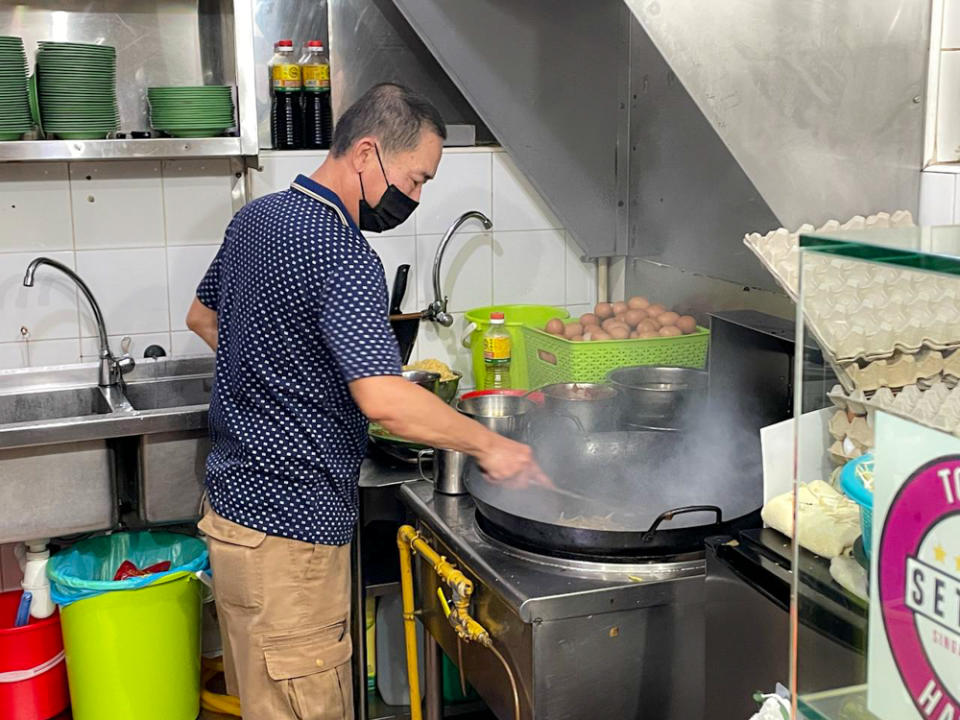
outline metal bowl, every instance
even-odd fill
[[[439,381],[437,388],[436,393],[442,400],[448,404],[452,403],[457,394],[460,382],[462,378],[462,373],[454,371],[455,378]]]
[[[402,377],[406,380],[415,383],[436,394],[438,390],[440,376],[438,373],[418,370],[408,370],[402,372]]]
[[[457,410],[463,414],[480,423],[489,429],[502,435],[515,438],[522,436],[526,429],[527,421],[527,414],[534,408],[534,404],[527,398],[509,395],[481,395],[467,398],[461,398],[457,404]]]
[[[587,432],[613,430],[617,425],[619,418],[620,397],[618,392],[612,385],[596,383],[559,383],[546,386],[540,389],[544,399],[544,406],[547,412],[574,419],[578,427]]]
[[[623,398],[622,409],[624,419],[628,424],[669,428],[676,427],[683,416],[699,409],[706,399],[708,379],[707,371],[688,368],[647,366],[636,366],[616,369],[607,374],[607,381],[620,392]]]

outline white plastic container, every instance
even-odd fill
[[[381,597],[378,602],[376,617],[376,626],[377,688],[382,698],[387,704],[397,706],[410,705],[403,624],[401,595],[398,593]],[[422,626],[418,620],[416,624],[418,653],[420,673],[420,692],[422,697],[425,690],[423,668],[424,651]]]
[[[49,617],[55,612],[55,605],[52,601],[49,582],[46,572],[46,568],[50,557],[50,553],[47,547],[47,539],[40,539],[26,543],[26,552],[22,568],[24,576],[21,585],[24,591],[32,592],[32,600],[30,606],[30,615],[37,619],[44,619]]]

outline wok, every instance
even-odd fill
[[[490,483],[475,467],[467,476],[467,486],[488,529],[492,527],[513,544],[562,554],[620,556],[676,554],[700,550],[706,536],[726,533],[755,525],[762,500],[758,478],[717,466],[717,458],[710,453],[691,451],[691,441],[683,434],[647,432],[581,434],[579,442],[571,437],[559,437],[549,444],[533,447],[539,463],[562,492],[540,487],[515,489]]]

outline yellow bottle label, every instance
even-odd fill
[[[509,337],[485,337],[483,340],[484,359],[488,361],[502,361],[509,360],[511,355],[511,345]]]
[[[328,90],[330,86],[330,74],[329,65],[325,64],[319,64],[317,65],[306,65],[302,67],[303,84],[304,88],[314,90]]]
[[[272,66],[272,81],[274,89],[287,91],[298,90],[301,88],[301,77],[300,66],[294,63],[283,63]]]

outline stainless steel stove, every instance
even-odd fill
[[[654,720],[695,720],[703,716],[704,599],[703,594],[704,561],[701,553],[667,560],[615,562],[560,558],[518,549],[485,533],[479,524],[472,497],[435,495],[431,483],[418,482],[405,485],[399,495],[415,516],[423,537],[471,578],[475,585],[472,615],[488,630],[513,670],[519,685],[521,718],[559,720],[648,718]],[[465,642],[460,649],[465,676],[501,720],[514,718],[514,701],[505,669],[488,649]],[[451,658],[458,658],[458,640],[444,617],[437,594],[438,580],[432,572],[419,572],[417,601],[425,627]]]

